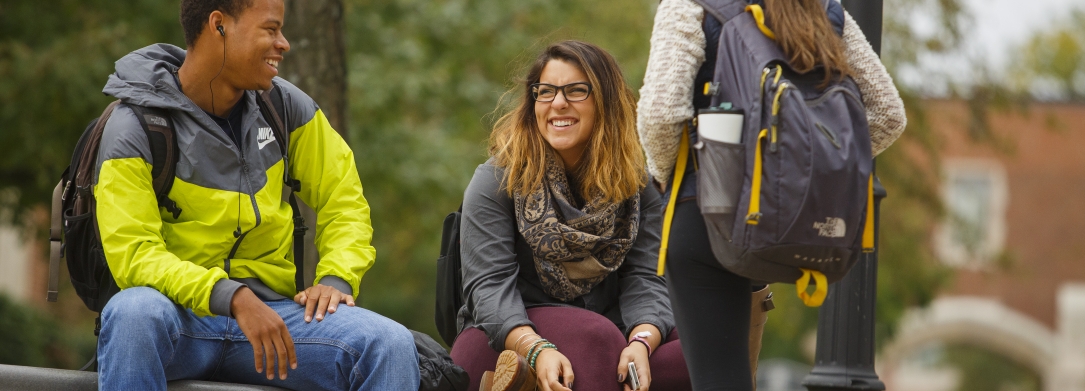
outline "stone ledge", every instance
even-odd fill
[[[98,391],[97,373],[82,371],[7,365],[0,364],[0,390],[49,391],[58,390],[81,391]],[[274,387],[186,380],[169,382],[167,390],[174,391],[282,391],[283,389]]]

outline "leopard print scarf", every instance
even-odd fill
[[[639,193],[619,203],[607,203],[599,193],[581,207],[576,206],[572,189],[560,161],[551,152],[547,158],[545,177],[541,186],[529,194],[514,196],[515,212],[518,229],[532,249],[535,267],[546,293],[563,301],[570,301],[585,294],[621,266],[627,253],[636,239],[639,225],[640,197]]]

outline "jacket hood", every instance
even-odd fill
[[[127,104],[172,109],[186,110],[188,98],[179,90],[173,75],[185,60],[186,51],[176,46],[167,44],[154,44],[132,52],[115,62],[115,72],[110,75],[102,93],[116,98]]]

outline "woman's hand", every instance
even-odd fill
[[[561,353],[554,349],[545,349],[536,357],[535,369],[537,377],[537,386],[540,391],[571,391],[571,387],[574,379],[574,375],[570,361]]]
[[[645,391],[649,389],[651,381],[648,350],[643,343],[635,342],[628,345],[621,353],[619,358],[618,375],[619,381],[624,383],[629,376],[628,371],[628,363],[632,361],[635,365],[640,386],[638,390]],[[628,383],[625,383],[624,388],[625,391],[631,391],[632,389]]]

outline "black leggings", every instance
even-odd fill
[[[693,389],[700,391],[715,390],[748,391],[752,389],[748,350],[751,297],[751,280],[726,271],[715,258],[711,250],[704,221],[696,202],[692,200],[676,204],[670,235],[667,256],[666,279],[684,356],[690,373]]]

